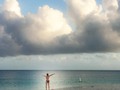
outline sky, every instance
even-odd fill
[[[66,7],[67,9],[66,4],[64,0],[33,0],[27,1],[29,0],[22,1],[24,0],[18,0],[19,2],[19,4],[21,8],[21,10],[24,15],[28,13],[29,12],[36,13],[38,9],[38,7],[41,7],[45,5],[48,5],[53,8],[58,9],[63,12],[66,11]]]
[[[63,58],[67,55],[72,58],[69,63],[65,63],[64,68],[69,69],[88,69],[88,64],[84,63],[83,66],[78,66],[74,68],[75,64],[85,62],[80,58],[75,61],[76,63],[72,64],[76,56],[75,55],[82,56],[83,59],[85,57],[84,53],[89,57],[94,57],[92,61],[88,59],[89,64],[96,63],[94,67],[90,66],[92,70],[93,68],[102,65],[102,61],[98,66],[98,64],[102,59],[106,59],[110,54],[112,59],[108,58],[103,68],[97,68],[100,69],[112,69],[106,65],[109,63],[113,69],[118,69],[118,62],[120,61],[115,61],[113,57],[117,55],[119,59],[120,45],[120,7],[119,9],[120,4],[120,0],[0,0],[0,58],[2,66],[1,69],[7,68],[11,67],[16,64],[11,64],[11,66],[7,65],[11,62],[19,62],[19,57],[23,58],[30,57],[30,60],[36,64],[38,63],[33,56],[42,57],[45,61],[40,61],[45,64],[50,61],[47,59],[53,57],[53,61],[49,60],[52,62],[58,58],[58,61],[54,63],[51,63],[51,65],[56,63],[57,65],[61,59],[59,57]],[[23,65],[26,66],[30,61],[24,59],[25,65],[22,63],[19,67],[22,69]],[[28,67],[32,69],[35,66],[31,66],[27,65],[29,66],[23,68],[28,68]],[[100,54],[101,58],[96,57],[96,54]],[[38,66],[39,70],[40,69],[42,65]],[[62,69],[60,68],[54,67],[52,68]],[[19,66],[14,66],[13,66],[15,68]],[[114,61],[109,61],[109,59]],[[32,56],[34,59],[32,60]],[[63,61],[63,63],[65,62],[67,61]],[[68,66],[69,68],[65,67]],[[98,61],[95,60],[98,59]]]

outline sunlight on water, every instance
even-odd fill
[[[51,73],[56,73],[50,79],[50,85],[51,89],[54,89],[68,87],[76,87],[81,86],[94,85],[98,85],[102,84],[107,85],[111,85],[120,84],[120,71],[0,71],[0,90],[45,90],[45,79],[44,75],[46,75],[46,73],[53,74]],[[82,81],[81,83],[80,81],[80,77]]]

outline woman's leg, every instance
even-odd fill
[[[48,82],[48,90],[50,90],[50,82]]]
[[[46,90],[47,90],[47,81],[46,84],[45,88],[46,86]]]

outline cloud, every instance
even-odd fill
[[[85,17],[89,14],[93,12],[96,12],[98,9],[98,7],[95,1],[96,0],[90,0],[92,1],[86,0],[70,0],[72,1],[67,0],[68,5],[70,13],[73,17],[75,20],[75,16],[79,21],[79,19],[82,20],[79,18],[84,18]]]
[[[112,0],[113,3],[109,3],[105,1],[107,0],[103,0],[103,5],[97,5],[95,1],[96,0],[92,0],[92,2],[88,0],[67,0],[67,3],[69,7],[69,12],[76,26],[76,30],[75,31],[72,35],[69,35],[67,36],[68,40],[74,41],[73,42],[71,45],[73,45],[72,50],[71,48],[71,52],[110,52],[119,51],[120,40],[119,33],[113,28],[115,28],[118,30],[120,30],[120,29],[117,24],[118,22],[118,20],[116,20],[120,17],[118,14],[118,1],[116,0]],[[64,38],[60,40],[64,43],[63,45],[62,43],[63,47],[65,43],[66,46],[66,42]],[[68,43],[67,46],[70,46]],[[111,9],[113,9],[112,11],[111,13]],[[109,0],[107,1],[111,2]],[[75,42],[74,46],[73,44]],[[106,6],[105,8],[103,7]],[[113,23],[114,21],[114,25]]]
[[[21,10],[19,6],[19,4],[17,0],[5,0],[4,5],[3,3],[2,10],[4,11],[13,12],[19,16],[23,16],[21,14]]]
[[[118,0],[103,0],[103,4],[102,2],[104,10],[109,11],[117,11],[119,7],[118,2]]]
[[[3,27],[1,25],[0,28],[0,54],[1,56],[8,55],[14,55],[16,52],[16,54],[20,53],[20,49],[21,47],[14,41],[10,35],[5,32]]]
[[[120,28],[119,23],[120,25],[119,5],[119,1],[117,0],[104,0],[101,2],[103,3],[98,5],[95,0],[66,0],[66,1],[68,8],[68,17],[64,17],[66,16],[60,11],[52,8],[47,5],[43,6],[44,7],[39,7],[38,12],[34,14],[33,13],[29,13],[26,15],[22,15],[21,10],[19,4],[17,0],[5,0],[4,4],[0,6],[0,43],[0,56],[14,55],[25,54],[47,54],[66,53],[70,53],[91,52],[116,52],[120,51]],[[70,26],[72,22],[73,26]],[[69,24],[68,22],[67,20],[69,20]]]
[[[71,28],[67,22],[67,21],[64,17],[63,13],[55,9],[51,8],[48,6],[47,5],[39,8],[37,13],[35,14],[29,13],[26,15],[25,16],[21,15],[20,10],[19,4],[18,4],[17,0],[6,0],[2,8],[3,10],[0,14],[0,20],[1,18],[0,24],[2,28],[0,29],[10,36],[9,42],[11,40],[12,40],[17,44],[19,45],[16,47],[20,47],[22,49],[18,52],[24,54],[28,54],[41,53],[46,51],[45,48],[51,46],[49,45],[53,40],[54,38],[59,36],[68,34],[72,32]],[[10,52],[12,51],[14,52],[12,49]],[[8,43],[7,45],[9,45]],[[7,47],[6,49],[8,49]],[[13,53],[15,54],[17,53]],[[1,52],[2,54],[2,51]]]
[[[51,55],[32,55],[28,56],[24,55],[12,57],[0,57],[0,69],[7,70],[119,70],[120,66],[120,53],[97,53],[91,54],[86,53],[83,53],[79,54],[67,54]]]

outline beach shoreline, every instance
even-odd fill
[[[73,87],[69,87],[56,89],[50,89],[53,90],[120,90],[120,84],[115,85],[117,84],[113,85],[115,84],[107,85],[103,85],[105,84],[101,85],[95,85],[85,86]]]

